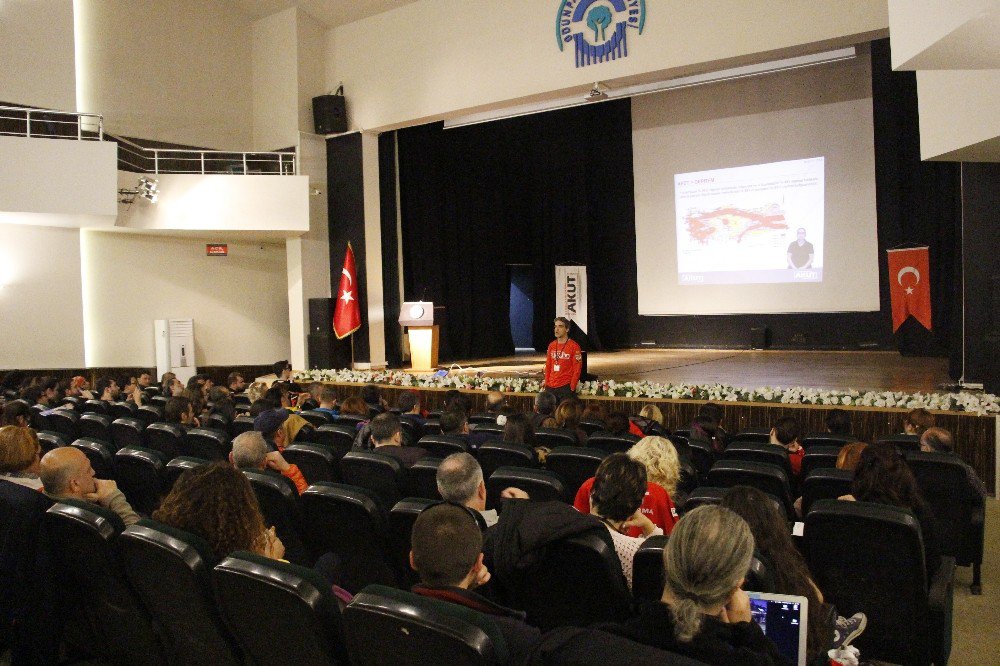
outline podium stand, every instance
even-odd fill
[[[433,323],[433,316],[434,310],[433,303],[427,302],[404,302],[401,307],[399,323],[408,329],[407,333],[410,348],[411,366],[411,372],[432,372],[438,364],[439,342],[439,326]]]

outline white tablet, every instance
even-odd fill
[[[807,598],[800,596],[747,592],[750,599],[751,613],[754,621],[768,638],[776,645],[780,653],[801,666],[806,666],[808,602]]]

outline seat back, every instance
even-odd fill
[[[761,429],[749,429],[735,434],[730,442],[730,446],[735,443],[749,442],[766,444],[770,442],[770,431]]]
[[[113,419],[122,418],[137,418],[137,414],[138,406],[133,402],[115,402],[110,404],[108,408],[109,414]]]
[[[371,583],[397,584],[396,574],[393,566],[385,517],[373,493],[361,487],[321,482],[310,486],[300,498],[304,521],[310,528],[307,535],[314,551],[318,553],[333,553],[340,558],[342,566],[342,586],[354,592]]]
[[[90,462],[95,472],[95,476],[100,479],[115,479],[115,469],[113,456],[107,445],[103,442],[97,440],[86,438],[81,438],[72,442],[70,446],[78,449],[86,455]]]
[[[94,413],[104,415],[109,415],[109,406],[105,401],[96,399],[91,399],[83,402],[83,403],[80,407],[81,414]]]
[[[536,445],[545,447],[551,449],[561,446],[578,446],[579,442],[575,431],[559,428],[537,428],[535,434],[535,441]]]
[[[110,431],[111,419],[106,415],[95,413],[83,413],[79,418],[77,422],[77,429],[79,436],[99,440],[114,445],[110,435]]]
[[[324,411],[304,410],[299,412],[299,416],[303,418],[316,428],[332,423],[332,415]]]
[[[331,449],[322,445],[303,443],[297,443],[285,448],[282,454],[286,461],[297,466],[309,485],[320,481],[331,482],[340,482],[340,477],[336,457]]]
[[[599,449],[605,452],[605,455],[617,452],[625,452],[641,438],[631,434],[627,434],[617,435],[604,432],[597,432],[590,436],[587,441],[587,447]]]
[[[209,415],[206,425],[207,428],[221,432],[226,434],[228,440],[231,436],[229,433],[231,424],[229,418],[220,413],[216,412]]]
[[[823,499],[836,499],[844,495],[850,494],[853,477],[853,472],[849,470],[842,470],[832,467],[827,468],[817,468],[810,471],[809,475],[804,478],[802,484],[802,495],[801,510],[803,516],[807,515],[814,502]]]
[[[814,469],[821,468],[836,468],[837,461],[841,448],[840,446],[822,445],[814,445],[806,450],[802,460],[801,475],[803,479]]]
[[[819,500],[805,518],[804,551],[816,584],[823,591],[825,602],[835,605],[840,615],[847,617],[862,610],[867,616],[867,629],[854,643],[866,658],[902,664],[931,663],[928,591],[920,524],[911,512],[897,507],[861,502]]]
[[[737,485],[747,485],[758,489],[779,499],[782,503],[786,519],[790,519],[794,514],[788,479],[783,469],[770,464],[743,460],[720,460],[714,464],[709,473],[707,481],[708,486],[727,488]]]
[[[126,447],[115,453],[115,478],[119,487],[125,495],[131,505],[138,513],[149,516],[159,505],[165,487],[166,460],[158,451],[137,447]]]
[[[608,454],[603,449],[588,447],[559,447],[548,453],[546,460],[546,467],[562,479],[568,491],[574,495],[585,481],[594,476],[599,465]]]
[[[42,450],[42,455],[55,448],[66,446],[68,442],[62,434],[50,431],[38,431],[37,434]]]
[[[497,413],[477,413],[471,415],[468,420],[469,425],[492,424],[497,424]]]
[[[689,439],[689,450],[691,455],[691,459],[701,482],[706,481],[710,470],[715,461],[715,454],[710,445],[704,442],[696,440],[691,442]]]
[[[349,664],[349,659],[344,641],[340,613],[328,582],[311,569],[263,557],[238,550],[212,569],[212,580],[218,605],[224,621],[251,663],[266,666],[291,663],[308,664]]]
[[[493,421],[487,422],[475,423],[473,430],[476,433],[482,435],[486,439],[496,441],[502,440],[504,430],[504,426],[499,425],[494,419]]]
[[[596,420],[581,420],[577,426],[589,436],[602,431],[606,428],[606,424],[602,421]]]
[[[70,409],[56,409],[48,410],[44,415],[47,420],[47,429],[60,433],[69,439],[75,439],[78,435],[77,423],[79,419],[79,414]]]
[[[441,428],[439,419],[440,415],[436,417],[429,415],[428,419],[425,422],[422,429],[424,435],[441,434]]]
[[[186,471],[208,462],[206,460],[183,456],[179,456],[168,461],[165,470],[164,492],[165,496],[173,487],[179,477]]]
[[[148,425],[154,423],[162,421],[163,417],[163,408],[158,405],[151,404],[140,406],[136,411],[134,415]]]
[[[503,636],[490,616],[456,604],[424,597],[408,592],[377,585],[367,586],[345,609],[344,616],[347,642],[354,666],[387,666],[391,664],[413,664],[426,662],[431,654],[436,664],[489,665],[508,663],[508,653]]]
[[[405,445],[415,445],[418,440],[424,435],[422,426],[409,419],[401,418],[400,423]]]
[[[637,603],[643,603],[657,601],[661,599],[665,581],[663,553],[669,538],[667,535],[655,535],[646,539],[635,553],[632,564],[633,574],[632,594]]]
[[[109,426],[109,432],[112,444],[115,449],[119,449],[127,447],[142,447],[146,446],[144,433],[145,425],[140,419],[129,417],[115,418]]]
[[[702,662],[634,641],[622,636],[591,628],[562,627],[545,634],[533,652],[532,663],[548,666],[606,666],[610,662],[609,655],[614,655],[613,663],[624,664],[655,664],[659,666],[706,666]]]
[[[231,445],[228,435],[214,429],[202,428],[196,428],[188,431],[181,442],[181,449],[182,455],[213,461],[218,460],[227,460],[231,449]]]
[[[249,416],[238,416],[231,421],[229,425],[229,433],[232,439],[245,432],[253,430],[253,418]]]
[[[299,511],[297,489],[288,479],[276,473],[252,470],[241,470],[250,482],[258,501],[266,525],[274,527],[285,548],[285,559],[298,564],[311,565],[313,561],[308,552],[302,534],[302,519]]]
[[[561,478],[554,473],[546,470],[512,467],[500,467],[486,480],[487,492],[487,508],[500,508],[500,494],[505,488],[516,487],[527,492],[532,501],[553,501],[570,502],[569,491]]]
[[[964,552],[963,546],[972,527],[974,513],[982,506],[982,500],[976,491],[970,487],[963,464],[956,456],[946,453],[913,451],[906,454],[906,460],[916,479],[925,500],[930,507],[939,527],[943,554],[956,556],[960,564],[970,564],[970,557]]]
[[[352,449],[353,444],[358,432],[354,426],[337,424],[327,424],[319,427],[311,433],[311,438],[314,443],[320,444],[329,448],[334,452],[338,465],[341,458]]]
[[[919,435],[895,434],[878,439],[877,443],[892,443],[900,452],[919,451]]]
[[[163,649],[145,610],[128,584],[114,546],[116,538],[125,529],[120,518],[108,509],[79,500],[64,500],[52,506],[45,514],[45,526],[56,560],[61,592],[68,607],[81,610],[94,633],[89,643],[100,656],[114,663],[165,664]]]
[[[857,438],[849,435],[841,435],[830,433],[816,433],[808,436],[800,440],[800,445],[808,451],[817,446],[830,446],[835,447],[839,450],[843,445],[857,440]]]
[[[417,446],[425,449],[432,456],[440,458],[444,458],[454,453],[469,452],[468,437],[460,435],[451,435],[435,434],[433,435],[425,435],[419,439]]]
[[[406,486],[408,494],[412,497],[424,498],[432,500],[441,499],[437,487],[436,478],[438,467],[443,459],[432,457],[424,457],[412,465],[406,472],[407,481]]]
[[[700,506],[709,504],[714,505],[720,504],[726,488],[703,486],[699,486],[691,492],[684,502],[682,506],[678,507],[679,514],[682,515]]]
[[[401,499],[391,510],[388,519],[388,540],[391,553],[391,560],[403,588],[408,589],[418,582],[418,577],[409,565],[409,554],[411,546],[412,529],[416,519],[423,510],[440,502],[441,500],[412,497]]]
[[[499,441],[487,441],[480,446],[476,453],[476,457],[482,469],[484,478],[488,478],[497,469],[504,466],[531,467],[535,466],[535,458],[534,453],[528,446]]]
[[[185,432],[183,428],[177,424],[159,423],[152,423],[145,428],[145,437],[148,447],[159,451],[170,460],[183,454],[183,443]]]
[[[792,479],[792,470],[787,452],[784,448],[771,444],[752,441],[736,441],[729,445],[722,456],[724,460],[743,460],[771,464],[783,470],[787,479]]]
[[[162,629],[171,663],[202,664],[229,664],[236,666],[242,662],[236,645],[223,623],[216,606],[211,585],[211,568],[214,558],[209,544],[198,536],[149,520],[145,519],[123,531],[117,542],[127,577],[147,610]]]
[[[351,414],[339,414],[334,420],[334,424],[344,425],[356,428],[358,424],[368,421],[370,418]]]
[[[364,488],[374,493],[382,512],[387,513],[402,497],[405,480],[402,464],[398,459],[388,455],[372,452],[351,451],[340,460],[341,477],[346,484]]]

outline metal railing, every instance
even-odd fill
[[[17,136],[32,138],[52,138],[101,141],[104,137],[103,124],[103,116],[99,114],[13,106],[0,105],[0,135]]]
[[[258,175],[297,175],[297,162],[294,152],[242,152],[171,148],[151,148],[142,146],[126,138],[110,137],[119,144],[119,167],[124,170],[155,174],[201,174]]]

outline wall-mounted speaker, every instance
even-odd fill
[[[315,96],[312,101],[313,107],[315,131],[321,135],[346,132],[348,128],[346,112],[346,104],[344,95],[330,95]]]

